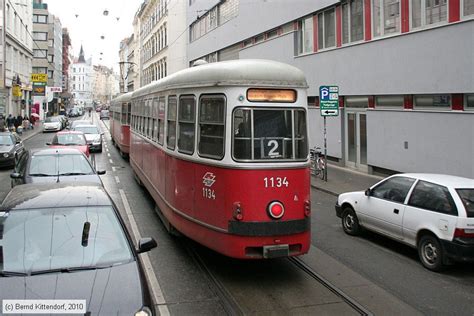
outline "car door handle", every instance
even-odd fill
[[[399,214],[399,210],[398,209],[394,209],[394,211],[393,211],[395,214]]]

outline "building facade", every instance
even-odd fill
[[[112,69],[101,65],[99,66],[93,66],[93,75],[94,77],[93,82],[92,97],[95,103],[100,104],[109,104],[112,98],[118,95],[118,82],[117,78]]]
[[[135,38],[133,34],[131,36],[121,41],[120,46],[119,55],[120,63],[120,92],[123,93],[134,91],[135,87],[136,80],[137,74],[136,69],[138,69],[138,63],[135,57]]]
[[[224,1],[196,0],[188,3],[187,23],[190,29],[188,50],[189,64],[198,59],[205,59],[211,62],[232,59],[260,58],[276,60],[294,65],[305,72],[309,87],[308,92],[310,145],[323,147],[323,122],[319,107],[319,86],[338,85],[340,95],[340,116],[327,118],[328,154],[341,165],[368,172],[425,172],[446,173],[474,178],[474,166],[472,159],[474,152],[474,35],[474,0],[390,0],[254,1],[228,0]],[[196,17],[196,11],[205,13]]]
[[[62,33],[62,89],[61,98],[66,108],[68,108],[70,104],[71,95],[70,91],[69,82],[69,70],[72,59],[71,39],[67,28],[63,28]]]
[[[23,0],[12,2],[6,0],[1,2],[3,17],[1,22],[2,26],[2,36],[0,45],[1,49],[1,70],[0,113],[4,115],[12,114],[13,116],[20,115],[29,114],[29,109],[32,87],[30,80],[33,55],[32,23],[33,9],[31,1]]]
[[[92,92],[93,84],[93,78],[94,78],[92,62],[90,58],[86,60],[84,56],[84,50],[81,44],[80,54],[78,59],[73,62],[70,66],[69,72],[70,74],[72,101],[74,105],[78,105],[84,107],[91,107],[93,104]]]
[[[146,1],[144,7],[139,10],[138,17],[140,20],[140,27],[137,39],[140,47],[141,85],[145,85],[155,80],[157,80],[177,71],[187,68],[186,45],[187,44],[186,23],[186,9],[187,1],[183,0],[176,0],[170,5],[168,0],[159,0],[155,1]]]

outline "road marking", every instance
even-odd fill
[[[112,171],[115,172],[116,171],[116,167],[112,166]]]
[[[112,165],[113,164],[113,160],[111,159],[109,159],[109,161]]]
[[[139,256],[141,256],[144,267],[145,272],[150,282],[151,289],[154,297],[155,302],[158,306],[160,314],[161,315],[169,316],[170,314],[169,310],[166,304],[163,293],[160,286],[151,264],[148,253],[144,253]],[[137,244],[140,238],[140,234],[135,220],[131,211],[130,206],[123,190],[124,189],[119,189],[120,195],[126,211],[127,216],[129,220],[133,235],[135,239],[135,244]]]
[[[120,182],[120,181],[118,176],[115,176],[115,179],[118,185]]]
[[[111,156],[110,153],[107,153],[107,156],[110,157]]]

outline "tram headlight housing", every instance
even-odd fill
[[[277,201],[274,201],[270,203],[267,208],[268,214],[274,219],[279,219],[282,217],[283,217],[285,210],[284,206],[281,202]]]
[[[310,217],[311,213],[311,204],[309,200],[305,200],[304,203],[304,213],[306,217]]]
[[[148,307],[144,306],[143,308],[138,311],[133,315],[137,316],[152,316],[153,314],[152,312]]]

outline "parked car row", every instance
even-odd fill
[[[359,235],[363,228],[383,235],[417,249],[421,263],[428,269],[435,271],[440,271],[453,262],[474,262],[474,180],[455,176],[432,174],[400,174],[386,178],[365,191],[346,193],[339,195],[336,204],[336,215],[342,219],[343,230],[350,235]]]
[[[68,284],[61,289],[61,295],[70,299],[86,299],[85,314],[96,315],[102,314],[109,315],[155,315],[154,307],[139,255],[156,247],[156,241],[151,238],[141,238],[135,247],[118,209],[106,191],[99,176],[106,171],[97,171],[88,158],[90,146],[97,150],[102,150],[102,135],[96,126],[89,124],[75,124],[72,131],[58,131],[46,149],[26,150],[20,138],[15,133],[0,133],[0,148],[5,149],[5,155],[14,157],[8,163],[14,163],[14,171],[10,175],[12,188],[0,206],[1,235],[3,254],[0,267],[0,300],[11,299],[38,299],[36,291],[25,291],[25,284],[30,288],[42,287],[41,299],[56,299],[58,294],[47,289],[55,289],[57,284]]]
[[[59,115],[61,116],[55,116],[47,117],[44,122],[43,125],[43,132],[47,132],[54,131],[52,132],[60,131],[65,128],[66,128],[68,120],[67,119],[64,115]]]

